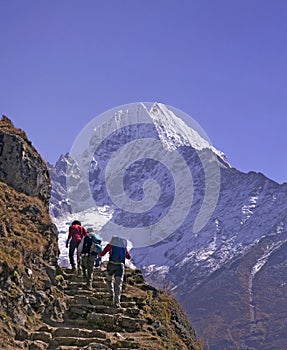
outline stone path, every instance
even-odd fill
[[[154,344],[156,344],[157,337],[153,335],[145,317],[143,315],[143,307],[145,303],[145,295],[133,295],[132,285],[125,283],[124,285],[121,304],[122,308],[116,308],[111,303],[105,280],[105,266],[95,269],[92,291],[86,288],[84,278],[74,273],[67,269],[63,269],[63,280],[62,284],[64,293],[67,296],[63,314],[61,320],[56,320],[46,317],[44,325],[29,335],[29,350],[68,350],[83,349],[87,350],[102,349],[155,349]],[[137,276],[135,271],[126,272],[126,278],[143,279],[140,272]],[[143,343],[148,345],[143,347]]]

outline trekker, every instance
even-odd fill
[[[92,228],[88,228],[87,234],[82,241],[79,246],[79,251],[81,255],[81,265],[83,272],[83,276],[86,281],[86,285],[88,289],[91,289],[92,285],[95,260],[98,256],[98,255],[102,250],[101,242],[101,238],[94,233]]]
[[[130,254],[127,249],[127,243],[126,239],[117,236],[113,236],[110,242],[99,255],[101,257],[108,253],[109,253],[109,261],[107,267],[107,281],[109,290],[112,300],[113,304],[117,307],[121,307],[120,303],[122,287],[124,277],[125,267],[125,258],[129,259],[131,258]]]
[[[72,272],[76,271],[76,265],[74,259],[74,255],[75,249],[77,252],[77,259],[78,269],[80,269],[79,262],[79,260],[78,247],[82,239],[87,233],[86,229],[82,226],[80,221],[76,220],[74,220],[69,228],[68,239],[67,237],[66,244],[66,248],[70,247],[69,248],[69,260],[72,267]]]

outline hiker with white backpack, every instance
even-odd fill
[[[120,307],[121,294],[123,281],[124,277],[125,267],[125,259],[131,259],[130,254],[127,249],[127,243],[126,239],[117,236],[113,236],[109,244],[107,244],[103,251],[98,255],[101,257],[108,253],[109,253],[109,261],[107,267],[107,281],[112,301],[115,306],[119,308]]]

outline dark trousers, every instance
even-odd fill
[[[69,257],[70,263],[72,267],[75,267],[74,254],[78,247],[80,243],[81,242],[75,241],[70,241],[69,248]],[[77,253],[77,262],[79,261],[78,252]]]

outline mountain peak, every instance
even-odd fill
[[[93,152],[98,140],[107,135],[114,130],[122,130],[129,125],[137,125],[139,129],[142,124],[152,124],[155,128],[159,139],[166,150],[172,151],[184,146],[189,146],[193,148],[197,151],[201,151],[205,149],[211,150],[225,166],[230,167],[227,159],[224,153],[213,147],[207,135],[197,122],[191,117],[182,111],[173,107],[158,102],[152,103],[140,102],[119,107],[102,114],[99,119],[95,118],[92,122],[94,132],[90,137],[91,142],[89,149]],[[90,123],[88,127],[90,128]]]
[[[189,116],[183,113],[183,112],[167,106],[161,103],[154,103],[150,109],[149,113],[157,129],[160,138],[166,148],[173,150],[181,146],[190,146],[198,151],[206,149],[209,149],[219,157],[221,161],[228,167],[230,166],[226,157],[225,154],[213,147],[210,141],[205,133],[197,123]]]
[[[191,321],[206,341],[206,349],[252,349],[265,347],[283,349],[287,348],[285,316],[281,313],[287,306],[286,260],[287,242],[286,236],[287,228],[286,208],[287,184],[280,185],[255,172],[243,173],[228,166],[226,161],[197,130],[191,132],[184,122],[177,120],[178,114],[163,104],[135,104],[110,113],[105,125],[97,127],[94,133],[95,141],[91,146],[93,162],[88,158],[90,182],[82,183],[80,177],[72,179],[76,195],[86,198],[83,189],[93,192],[94,207],[77,213],[85,224],[96,225],[101,235],[103,226],[111,233],[108,224],[112,221],[118,232],[136,234],[140,237],[151,237],[150,244],[139,246],[133,245],[132,252],[136,266],[142,269],[145,276],[152,285],[159,288],[169,283],[174,294],[184,307]],[[174,163],[172,156],[178,152],[187,162],[188,170],[184,174],[180,166],[178,187],[175,186]],[[135,143],[117,158],[117,152],[139,138],[147,139],[150,147],[144,147],[142,143]],[[145,196],[155,201],[147,202],[153,205],[141,212],[136,208],[144,202]],[[107,167],[112,158],[114,164],[109,170],[117,170],[110,181]],[[193,229],[201,212],[204,219],[198,231]],[[118,199],[129,202],[130,210],[120,207]],[[190,208],[183,221],[178,220],[184,208]],[[162,147],[157,155],[151,146],[157,144]],[[59,217],[58,222],[64,227],[66,217]],[[171,166],[160,166],[172,158]],[[146,189],[151,182],[156,185],[150,189]],[[192,175],[192,181],[188,180],[188,172]],[[76,166],[74,175],[79,174]],[[154,237],[161,239],[155,243]],[[111,199],[111,193],[116,195]]]

